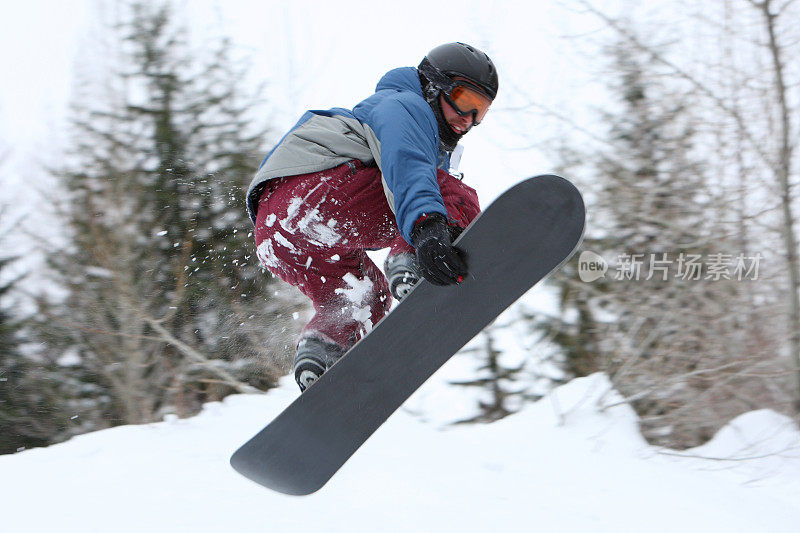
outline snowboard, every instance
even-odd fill
[[[284,494],[307,495],[319,490],[400,405],[450,358],[528,290],[569,259],[581,241],[585,220],[585,207],[579,191],[566,179],[553,175],[541,175],[524,180],[506,191],[486,208],[461,235],[455,244],[466,253],[470,275],[461,284],[443,287],[435,286],[423,280],[368,334],[350,349],[337,363],[262,430],[235,452],[229,461],[236,471],[259,484]]]

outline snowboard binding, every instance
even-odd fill
[[[294,369],[295,379],[302,393],[306,390],[315,382],[337,361],[344,355],[345,350],[337,345],[314,338],[304,338],[299,342],[294,361]]]
[[[394,298],[399,301],[409,294],[413,288],[419,281],[420,277],[414,254],[408,252],[405,252],[388,256],[384,265],[384,270],[389,283],[390,291]]]

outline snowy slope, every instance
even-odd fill
[[[290,378],[266,395],[238,395],[208,406],[194,418],[133,427],[127,426],[81,436],[59,445],[0,457],[0,530],[10,532],[139,532],[306,531],[333,532],[438,531],[482,532],[491,530],[565,532],[797,532],[800,521],[800,435],[788,419],[769,411],[757,411],[738,418],[707,445],[681,454],[714,458],[687,458],[666,455],[645,443],[637,432],[635,414],[624,403],[602,411],[597,408],[620,400],[603,374],[573,381],[516,415],[491,425],[438,429],[401,409],[318,494],[300,498],[275,494],[238,476],[228,465],[229,454],[297,396]]]

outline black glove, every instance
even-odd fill
[[[452,246],[450,225],[442,214],[434,213],[423,218],[414,225],[411,237],[416,250],[417,260],[422,276],[433,284],[440,285],[447,285],[459,283],[468,275],[467,267],[463,253],[458,249]]]

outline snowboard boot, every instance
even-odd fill
[[[420,277],[414,254],[409,252],[404,252],[397,254],[388,256],[384,265],[384,270],[389,283],[391,293],[396,300],[400,301],[409,293],[413,287],[420,279]]]
[[[341,346],[312,337],[302,339],[299,343],[294,360],[294,372],[296,381],[302,393],[327,371],[346,352]]]

